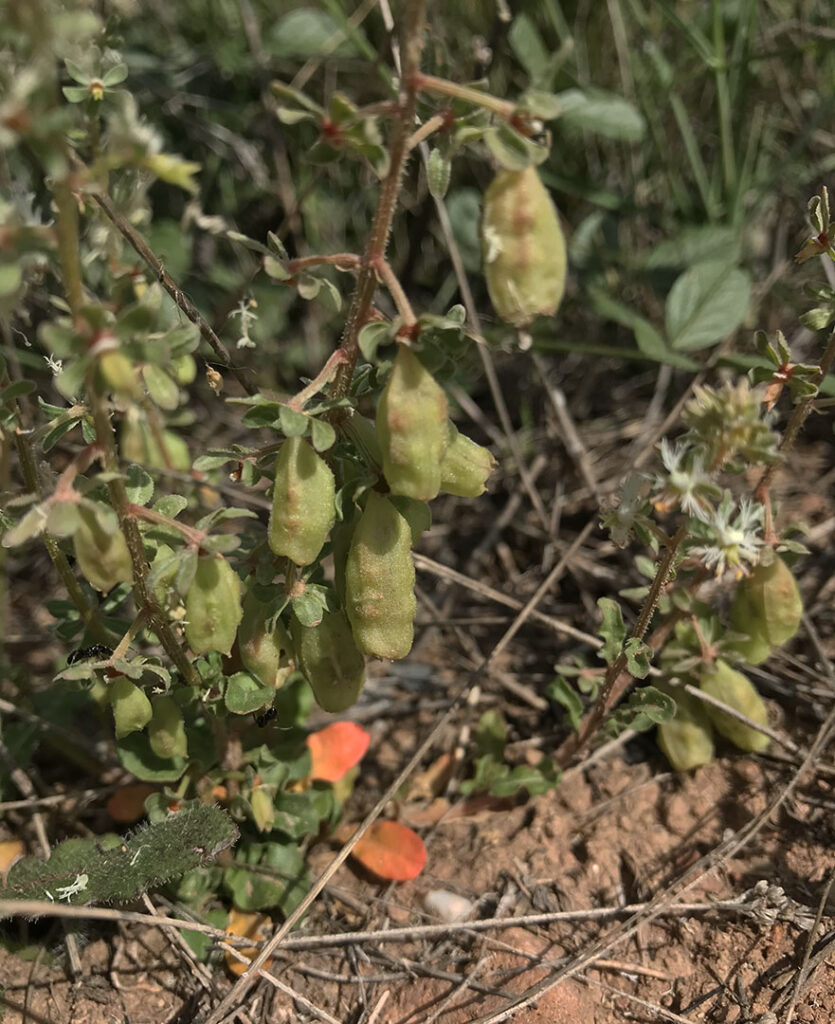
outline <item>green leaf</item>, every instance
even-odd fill
[[[508,33],[508,40],[516,58],[525,69],[533,82],[541,83],[549,73],[550,60],[549,54],[535,25],[526,14],[522,13],[515,17]]]
[[[672,697],[651,686],[643,686],[631,692],[626,703],[618,709],[613,717],[613,724],[617,730],[631,729],[637,732],[642,732],[670,720],[675,715],[676,705]]]
[[[101,80],[103,85],[107,88],[112,87],[126,80],[128,76],[128,69],[125,64],[119,63],[107,71],[103,76]]]
[[[188,766],[187,758],[161,759],[151,749],[147,735],[142,732],[133,732],[117,741],[117,754],[123,767],[142,781],[155,782],[173,782],[180,779]]]
[[[15,547],[39,535],[45,529],[47,520],[47,510],[41,505],[37,505],[26,513],[22,519],[17,524],[4,534],[1,545],[5,548]]]
[[[626,630],[618,603],[610,598],[600,598],[597,603],[602,612],[603,618],[599,632],[604,641],[603,647],[598,652],[607,664],[611,665],[618,656],[622,648],[626,634]]]
[[[578,89],[570,89],[558,94],[562,110],[561,121],[573,128],[587,130],[611,139],[627,142],[638,142],[643,138],[646,126],[642,115],[633,104],[620,97],[602,92],[586,93]]]
[[[582,718],[583,705],[579,696],[567,679],[558,676],[548,687],[546,691],[547,695],[561,705],[566,710],[572,729],[576,732],[579,728]]]
[[[267,47],[273,56],[282,59],[299,60],[320,59],[326,56],[336,55],[344,57],[358,55],[356,48],[333,18],[325,12],[311,7],[303,7],[285,14],[274,25],[267,39]]]
[[[654,248],[644,262],[645,269],[650,270],[661,268],[684,268],[698,262],[713,259],[721,259],[727,262],[737,260],[740,244],[740,234],[735,228],[716,225],[706,225],[686,228],[677,235],[662,242]]]
[[[71,537],[76,531],[80,521],[80,515],[77,503],[67,501],[53,502],[49,508],[46,527],[47,531],[57,537]]]
[[[140,466],[132,464],[127,468],[125,485],[129,501],[134,504],[144,506],[152,499],[154,488],[154,482],[148,473]]]
[[[336,434],[334,429],[327,421],[318,419],[311,419],[311,440],[313,448],[318,452],[323,452],[332,447],[336,439]]]
[[[644,678],[648,675],[650,668],[650,660],[654,652],[648,645],[638,638],[633,637],[626,641],[625,649],[628,670],[633,677]]]
[[[667,298],[666,309],[666,328],[671,347],[678,351],[696,351],[712,345],[726,337],[738,327],[746,315],[750,296],[750,279],[744,271],[729,266],[724,260],[696,263],[677,279]]]
[[[154,504],[153,509],[161,515],[170,518],[175,519],[188,505],[188,499],[181,495],[165,495]]]
[[[243,911],[253,911],[277,907],[285,914],[289,913],[297,906],[309,888],[309,882],[303,858],[295,845],[249,843],[246,848],[236,851],[236,863],[224,871],[223,884],[231,896],[236,907]]]
[[[293,611],[301,624],[311,628],[317,626],[321,622],[327,606],[327,592],[324,587],[308,586],[304,593],[293,598],[291,603]]]
[[[276,809],[273,827],[282,832],[292,839],[301,839],[307,836],[312,836],[318,833],[322,816],[318,812],[316,804],[316,790],[308,790],[304,793],[281,793],[276,802]]]
[[[310,418],[304,413],[293,410],[285,405],[279,406],[278,415],[281,428],[286,437],[300,436],[304,436],[307,432],[310,422]]]
[[[271,704],[275,693],[274,687],[268,686],[261,686],[253,676],[246,672],[237,672],[228,679],[224,700],[227,708],[231,713],[239,715],[251,714]]]
[[[8,262],[0,264],[0,296],[4,296],[13,295],[17,290],[22,282],[22,270],[20,264]]]
[[[490,709],[482,714],[476,732],[476,743],[479,755],[492,757],[495,761],[501,761],[504,756],[507,728],[501,712],[495,709]]]

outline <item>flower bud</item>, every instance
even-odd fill
[[[729,666],[725,661],[717,660],[713,668],[704,672],[699,681],[700,690],[743,714],[757,724],[768,726],[768,711],[765,703],[747,677]],[[761,753],[768,747],[769,737],[711,705],[706,703],[705,708],[715,729],[742,750]]]
[[[318,555],[327,538],[335,518],[335,483],[333,474],[324,461],[305,440],[299,437],[290,437],[283,443],[276,460],[274,490],[268,537],[271,550],[277,555],[290,558],[296,565],[303,566],[312,563]]]
[[[441,462],[448,443],[447,416],[447,400],[444,392],[410,349],[401,345],[378,406],[376,421],[382,457],[384,475],[392,493],[427,501],[437,497],[441,484]]]
[[[500,171],[485,193],[482,229],[484,268],[491,301],[500,319],[519,327],[526,327],[539,315],[554,315],[563,296],[566,274],[566,245],[556,209],[535,168],[529,167],[522,171]]]
[[[448,425],[449,438],[447,447],[440,466],[441,474],[441,491],[463,497],[477,497],[485,491],[487,481],[496,463],[490,451],[459,432],[451,420]]]
[[[229,655],[242,615],[240,579],[226,560],[220,557],[210,555],[198,557],[195,574],[185,598],[186,619],[185,632],[187,641],[195,654],[217,651]]]
[[[362,653],[358,650],[345,612],[325,612],[321,622],[316,627],[305,627],[295,617],[290,625],[301,669],[310,684],[317,702],[322,709],[328,712],[341,712],[356,702],[363,687],[365,675],[365,663]]]
[[[152,718],[152,707],[150,701],[141,689],[124,676],[119,676],[110,684],[108,696],[113,709],[116,739],[120,739],[133,732],[142,730]]]
[[[79,509],[79,521],[73,536],[74,552],[81,572],[91,585],[103,593],[107,593],[118,583],[132,581],[132,562],[124,535],[118,526],[111,534],[106,531],[92,509],[82,504]]]
[[[416,599],[414,594],[415,572],[411,556],[412,531],[408,523],[388,499],[371,490],[367,497],[367,503],[353,534],[345,571],[346,609],[357,645],[362,652],[378,658],[396,660],[407,655],[413,643],[413,623],[416,612]]]

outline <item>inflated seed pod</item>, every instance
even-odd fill
[[[451,420],[448,424],[449,437],[448,444],[441,463],[441,491],[463,497],[477,497],[485,491],[487,481],[496,463],[490,451],[459,432]]]
[[[677,771],[685,771],[711,762],[714,755],[713,731],[710,720],[702,703],[686,692],[677,689],[670,692],[676,703],[676,713],[672,719],[659,725],[657,731],[658,744],[673,769]]]
[[[190,473],[193,463],[185,440],[168,429],[163,429],[160,434],[164,451],[144,415],[139,410],[129,409],[122,427],[120,441],[121,454],[124,460],[160,469],[170,468],[181,472]]]
[[[296,565],[303,566],[312,563],[318,555],[327,538],[335,518],[335,482],[333,474],[324,461],[305,440],[299,437],[290,437],[282,445],[276,460],[272,508],[270,516],[268,538],[271,550],[277,555],[290,558]]]
[[[240,579],[228,562],[219,556],[198,556],[196,572],[185,598],[186,621],[185,630],[186,638],[193,652],[199,654],[214,651],[229,655],[242,615]]]
[[[325,613],[319,625],[315,627],[305,627],[294,618],[290,626],[300,666],[312,689],[317,702],[323,710],[335,713],[345,710],[358,700],[365,678],[365,660],[355,642],[349,621],[343,611]]]
[[[761,725],[768,725],[768,708],[748,678],[721,660],[717,660],[712,669],[703,673],[699,681],[701,690]],[[740,749],[753,752],[763,752],[770,742],[767,736],[706,702],[705,708],[715,729]]]
[[[382,457],[383,471],[391,492],[424,501],[432,500],[439,492],[441,484],[441,464],[448,442],[447,415],[447,400],[444,392],[410,349],[401,345],[377,408],[376,422]]]
[[[757,566],[739,585],[730,612],[731,625],[735,630],[748,635],[749,640],[736,643],[734,647],[750,664],[758,664],[768,656],[768,649],[780,646],[793,637],[799,628],[803,611],[803,602],[791,570],[779,556],[775,555],[771,564]]]
[[[482,238],[485,275],[491,300],[499,318],[518,327],[526,327],[538,316],[555,314],[563,296],[566,274],[566,245],[556,208],[533,166],[521,171],[504,170],[498,173],[485,193]]]
[[[772,646],[765,629],[765,625],[752,604],[748,593],[739,585],[730,610],[730,623],[734,631],[746,636],[733,642],[730,646],[737,653],[750,665],[758,665],[767,659],[771,652]]]
[[[272,830],[275,821],[276,811],[274,796],[266,789],[260,786],[252,791],[250,798],[250,804],[254,821],[259,831],[268,832]]]
[[[93,510],[82,504],[79,508],[79,521],[73,536],[74,553],[81,572],[91,585],[103,593],[107,593],[118,583],[132,581],[132,564],[130,554],[122,531],[118,528],[112,533],[106,532]]]
[[[152,706],[144,692],[126,677],[120,676],[113,680],[108,689],[108,696],[113,710],[116,738],[120,739],[133,732],[142,730],[152,718]]]
[[[136,368],[131,360],[121,351],[116,348],[103,353],[98,357],[97,364],[100,379],[104,390],[126,399],[138,399],[141,395],[141,388],[138,378]]]
[[[183,717],[179,704],[170,696],[162,695],[155,698],[152,704],[152,717],[148,727],[149,744],[154,753],[161,758],[185,757],[187,753],[187,739]]]
[[[277,621],[274,630],[267,629],[268,610],[250,590],[244,601],[242,617],[238,632],[238,648],[243,666],[264,685],[279,689],[294,670],[292,643],[289,634],[281,622]]]
[[[411,648],[413,640],[413,624],[416,612],[416,599],[414,594],[415,572],[411,556],[412,531],[408,523],[388,499],[373,491],[369,491],[365,508],[354,531],[345,569],[345,589],[346,609],[357,645],[366,654],[383,659],[395,660],[405,657]]]

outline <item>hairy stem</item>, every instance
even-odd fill
[[[382,185],[374,220],[347,315],[346,325],[340,345],[347,357],[345,363],[339,367],[332,388],[332,397],[342,398],[348,391],[359,354],[359,334],[368,317],[377,283],[374,263],[384,258],[392,221],[400,190],[410,136],[415,116],[417,90],[416,84],[423,44],[423,30],[426,0],[410,0],[407,8],[403,40],[403,64],[397,114],[392,127],[389,150],[390,164],[388,173]]]
[[[581,724],[579,730],[568,737],[558,749],[555,756],[557,763],[564,767],[582,750],[586,747],[599,729],[607,716],[632,683],[632,676],[627,671],[627,655],[625,645],[607,670],[601,691],[594,705]],[[672,571],[678,550],[686,536],[686,526],[682,524],[675,535],[669,541],[641,610],[630,639],[643,639],[648,628],[659,599]]]

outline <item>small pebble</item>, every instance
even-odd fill
[[[464,920],[472,914],[474,907],[474,903],[465,897],[445,890],[432,890],[425,895],[424,904],[427,911],[447,923],[451,923]]]

